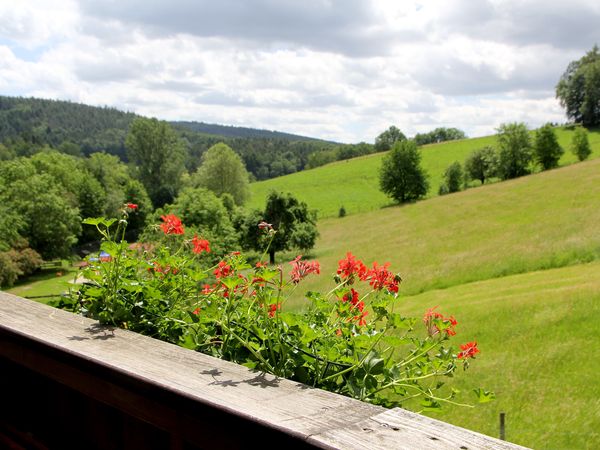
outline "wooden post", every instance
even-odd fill
[[[500,440],[506,440],[505,437],[505,414],[504,412],[500,412],[500,429],[499,436]]]

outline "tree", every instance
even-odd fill
[[[395,126],[390,126],[387,130],[381,133],[376,139],[375,143],[374,148],[376,152],[380,152],[387,151],[391,149],[395,143],[403,141],[407,139],[405,135]]]
[[[166,207],[167,211],[180,217],[185,225],[203,238],[211,241],[211,251],[212,257],[221,258],[237,248],[238,238],[230,219],[230,215],[223,203],[213,192],[204,188],[193,188],[189,187],[182,190],[173,204]]]
[[[449,128],[439,127],[428,133],[417,133],[413,139],[418,146],[429,144],[442,142],[452,140],[465,139],[466,135],[463,131],[456,128]]]
[[[180,178],[184,170],[185,153],[183,144],[168,123],[156,119],[138,118],[132,122],[126,142],[129,158],[136,166],[137,177],[145,187],[155,207],[160,207],[172,201],[176,197],[180,184]]]
[[[444,184],[443,186],[445,189],[440,188],[440,193],[445,192],[442,193],[451,193],[460,191],[463,183],[463,171],[461,166],[459,162],[455,160],[446,170],[444,174]]]
[[[296,248],[305,251],[314,247],[318,233],[316,226],[316,213],[309,211],[306,203],[300,201],[290,193],[285,194],[272,191],[267,198],[264,212],[256,210],[252,211],[237,225],[241,233],[241,243],[244,248],[264,251],[268,242],[264,237],[264,230],[259,229],[258,224],[263,221],[269,223],[275,231],[272,241],[268,249],[271,264],[275,264],[275,254],[280,251],[289,250]]]
[[[218,197],[226,193],[232,195],[237,205],[241,205],[246,201],[249,196],[249,175],[240,157],[230,147],[223,143],[218,143],[207,150],[202,156],[202,163],[195,175],[194,174],[193,184],[198,187],[203,187],[213,191]]]
[[[556,86],[556,96],[559,100],[561,104],[566,110],[566,116],[576,123],[580,123],[585,127],[600,125],[600,54],[598,46],[596,45],[587,54],[580,59],[570,63]]]
[[[467,158],[464,165],[465,167],[465,177],[469,180],[480,180],[483,185],[486,179],[496,176],[498,171],[498,156],[494,148],[487,146],[486,147],[473,151]]]
[[[383,158],[380,173],[380,187],[382,191],[399,203],[403,203],[416,200],[426,195],[429,188],[429,185],[426,174],[420,166],[421,155],[415,143],[411,141],[404,140],[396,143],[390,152]]]
[[[535,136],[534,153],[535,160],[539,163],[543,170],[548,170],[557,167],[560,159],[564,152],[564,149],[559,144],[553,128],[551,124],[546,124],[537,131]]]
[[[577,127],[573,135],[571,143],[571,149],[572,153],[576,155],[579,161],[583,161],[588,158],[591,153],[591,150],[588,138],[588,133],[586,129],[581,127]]]
[[[522,176],[530,173],[529,166],[532,160],[531,139],[525,123],[514,123],[501,124],[498,130],[497,138],[499,149],[499,176],[504,180],[510,179]]]

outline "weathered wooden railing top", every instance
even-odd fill
[[[254,372],[244,367],[124,330],[101,327],[95,321],[8,294],[0,292],[0,358],[46,376],[77,391],[161,428],[182,434],[182,439],[206,433],[207,447],[241,446],[251,443],[254,435],[270,441],[257,444],[270,447],[277,442],[290,444],[294,447],[385,449],[513,449],[521,447],[397,408],[389,410],[270,375]]]

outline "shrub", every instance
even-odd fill
[[[543,170],[548,170],[557,167],[560,159],[564,152],[564,151],[558,142],[555,132],[550,124],[544,124],[535,134],[534,155],[536,160]]]
[[[499,149],[499,162],[498,167],[499,175],[503,180],[519,177],[530,173],[529,165],[532,160],[532,153],[530,136],[525,123],[509,123],[507,124],[502,124],[498,129],[497,137]]]
[[[499,163],[497,154],[494,148],[487,146],[472,152],[467,158],[464,165],[465,167],[465,180],[480,180],[483,185],[487,179],[497,176]]]
[[[572,153],[576,155],[579,161],[583,161],[587,159],[591,153],[591,150],[588,138],[588,133],[586,129],[582,127],[577,127],[574,132],[571,144],[571,149]]]
[[[424,314],[421,329],[416,327],[418,321],[393,311],[401,281],[400,276],[389,270],[389,263],[380,265],[375,261],[370,269],[350,253],[339,262],[333,289],[326,296],[315,292],[306,294],[309,304],[304,312],[290,312],[285,307],[286,300],[304,278],[321,273],[318,261],[305,261],[299,256],[289,263],[288,276],[281,266],[270,266],[263,262],[266,252],[258,263],[251,267],[239,252],[233,252],[214,265],[206,267],[200,257],[211,250],[207,241],[197,239],[187,240],[181,221],[174,214],[164,218],[161,228],[169,244],[139,252],[122,241],[124,221],[87,218],[86,223],[96,226],[103,236],[102,250],[112,255],[111,260],[91,261],[83,275],[91,281],[72,296],[72,308],[103,323],[124,327],[256,369],[380,405],[397,406],[409,398],[422,397],[421,408],[436,409],[444,402],[455,403],[456,391],[445,388],[440,378],[452,377],[459,367],[467,368],[470,360],[479,352],[476,342],[468,342],[455,349],[449,340],[456,334],[457,322],[453,316],[446,316],[432,308]],[[272,241],[277,232],[263,221],[260,228],[266,239]],[[476,394],[480,400],[489,401],[494,394],[478,389]]]
[[[455,161],[445,170],[444,176],[445,184],[449,193],[457,192],[461,190],[463,182],[464,177],[462,168],[459,162]]]
[[[339,210],[338,217],[340,218],[345,217],[347,213],[345,207],[342,205]]]

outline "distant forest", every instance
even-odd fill
[[[101,151],[118,156],[122,161],[127,162],[125,142],[131,122],[139,115],[107,107],[96,107],[64,101],[0,96],[0,159],[11,159],[18,156],[31,156],[47,146],[75,156],[86,156]],[[169,122],[186,145],[186,167],[191,174],[200,164],[201,155],[215,143],[224,142],[240,155],[248,170],[256,180],[262,180],[296,172],[317,165],[319,153],[335,154],[335,159],[343,159],[373,152],[373,146],[368,144],[348,145],[280,132],[239,127],[217,125],[198,122]]]

